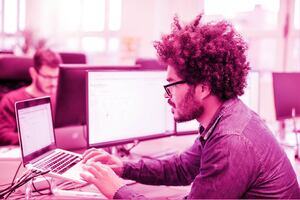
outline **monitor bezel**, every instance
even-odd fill
[[[22,133],[19,126],[19,110],[31,107],[32,106],[43,105],[50,104],[52,123],[53,126],[53,119],[52,106],[51,101],[49,96],[45,96],[45,97],[34,98],[15,102],[15,110],[18,134],[21,150],[23,165],[24,166],[29,163],[29,162],[42,155],[45,153],[57,148],[56,143],[56,136],[54,130],[54,125],[53,128],[53,133],[54,141],[50,144],[38,150],[33,152],[26,155],[24,153],[24,147],[22,137]]]
[[[131,137],[124,139],[115,140],[111,141],[95,143],[94,144],[90,144],[89,139],[89,113],[88,88],[88,76],[89,72],[98,72],[98,69],[92,70],[86,70],[86,112],[87,130],[88,134],[87,135],[87,143],[88,148],[93,148],[91,147],[98,148],[108,147],[122,145],[129,143],[134,143],[142,141],[157,139],[166,137],[175,136],[176,136],[176,132],[175,130],[162,132],[162,133],[153,134],[145,135],[146,136]],[[123,70],[121,71],[145,72],[150,71],[148,72],[161,71],[167,71],[164,69],[148,69],[139,68],[135,69]],[[107,72],[111,72],[115,71],[120,72],[120,70],[104,70]]]
[[[141,65],[102,65],[104,66],[99,65],[79,64],[61,64],[60,67],[60,71],[58,79],[57,91],[56,94],[56,104],[54,110],[54,128],[61,128],[73,126],[82,126],[86,125],[86,118],[85,119],[85,123],[83,119],[82,122],[70,122],[67,120],[69,122],[64,122],[64,117],[58,117],[58,112],[57,112],[59,108],[63,107],[61,102],[59,101],[65,96],[68,91],[63,91],[66,90],[66,86],[62,86],[61,84],[64,83],[63,78],[65,78],[61,76],[66,76],[67,73],[73,73],[67,71],[75,71],[79,70],[83,73],[83,78],[86,79],[86,70],[90,70],[94,69],[96,70],[100,69],[109,70],[127,70],[140,69]],[[86,105],[83,105],[83,110],[86,111]],[[87,89],[85,85],[82,86],[85,90]],[[86,91],[83,91],[84,95],[87,95]],[[86,114],[84,112],[84,117],[86,117]],[[84,80],[84,85],[86,82],[86,80]],[[86,100],[86,97],[83,98]]]

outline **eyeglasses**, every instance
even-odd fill
[[[39,76],[40,76],[45,79],[51,80],[55,80],[59,77],[57,76],[53,76],[45,75],[39,72],[37,72]]]
[[[172,94],[170,88],[172,86],[174,86],[180,84],[186,83],[186,81],[184,80],[179,80],[181,81],[174,82],[163,86],[168,96],[172,96]]]

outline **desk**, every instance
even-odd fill
[[[19,165],[21,164],[21,167],[19,171],[19,174],[22,174],[25,170],[25,169],[21,163],[21,153],[19,147],[15,146],[7,146],[3,147],[0,147],[0,185],[5,184],[11,182],[16,171]]]
[[[179,152],[192,145],[197,135],[186,135],[188,136],[183,136],[163,138],[159,139],[142,142],[132,149],[132,158],[129,159],[134,159],[137,157],[134,155],[157,155],[162,152],[166,152],[175,151]],[[136,191],[144,195],[149,198],[170,199],[180,199],[189,193],[190,186],[183,187],[179,186],[152,186],[140,184],[133,184],[129,186]],[[11,181],[20,162],[20,158],[5,159],[0,157],[0,164],[1,168],[0,173],[0,184],[8,183]],[[294,158],[294,148],[287,146],[283,146],[292,164],[297,175],[298,181],[300,184],[300,161]],[[82,199],[82,197],[71,197],[49,196],[41,196],[37,199]]]
[[[197,135],[185,135],[187,136],[170,137],[140,142],[137,146],[132,149],[132,155],[130,155],[128,159],[137,159],[138,155],[155,156],[159,156],[164,155],[161,153],[179,152],[192,145]],[[21,154],[19,148],[13,147],[2,147],[0,150],[0,185],[5,184],[11,182],[16,171],[21,161]],[[136,191],[150,198],[164,198],[175,199],[182,198],[187,195],[189,190],[190,190],[190,186],[185,187],[179,186],[152,186],[135,183],[128,186],[132,188]],[[47,195],[38,197],[38,199],[82,199],[82,197],[70,197],[50,196]],[[22,166],[18,176],[19,177],[25,170]],[[20,195],[16,195],[11,198],[16,198],[20,197]]]

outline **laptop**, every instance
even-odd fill
[[[57,148],[56,140],[54,131],[50,97],[44,97],[40,98],[37,98],[19,101],[15,103],[16,118],[22,157],[22,161],[25,168],[41,171],[49,171],[48,175],[50,176],[80,183],[87,183],[79,176],[82,169],[81,165],[82,156],[72,152]]]

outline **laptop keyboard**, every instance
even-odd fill
[[[78,156],[64,152],[57,152],[50,156],[33,165],[34,167],[43,171],[47,171],[49,170],[56,173],[61,174],[62,174],[73,166],[79,162],[80,162],[81,158]]]

